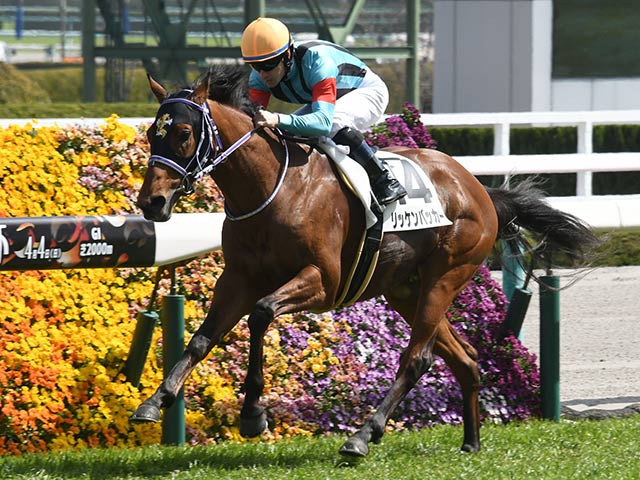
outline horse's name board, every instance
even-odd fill
[[[401,182],[407,191],[407,196],[398,201],[394,209],[389,215],[385,214],[383,229],[386,232],[414,230],[438,227],[453,224],[445,215],[443,208],[432,181],[415,163],[406,158],[386,152],[378,152],[379,158],[385,162],[391,170],[396,178]]]

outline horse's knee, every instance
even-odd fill
[[[253,308],[248,319],[248,325],[251,332],[255,332],[257,333],[265,331],[274,318],[274,309],[271,303],[266,298],[258,301]]]
[[[212,340],[204,335],[196,333],[192,338],[187,346],[186,351],[192,355],[198,361],[204,359],[212,347]]]
[[[470,357],[469,358],[461,362],[461,374],[458,379],[460,383],[463,388],[469,388],[472,390],[478,390],[480,387],[480,374],[478,364],[476,360]]]
[[[464,338],[460,334],[449,322],[446,323],[447,327],[449,331],[452,335],[455,340],[462,348],[467,356],[471,358],[474,362],[478,362],[478,353],[476,349]]]

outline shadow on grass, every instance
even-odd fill
[[[286,442],[286,448],[282,448],[282,441],[277,448],[274,444],[251,444],[216,445],[204,447],[178,447],[160,446],[131,449],[100,449],[42,455],[31,455],[0,460],[0,478],[5,479],[15,477],[30,478],[44,475],[62,478],[80,478],[103,479],[136,477],[136,478],[149,477],[168,478],[177,473],[193,470],[223,471],[269,468],[295,469],[305,465],[322,464],[326,466],[338,466],[341,460],[338,450],[341,439],[324,439],[312,444],[300,442],[295,439]]]

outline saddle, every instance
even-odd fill
[[[360,297],[368,285],[376,267],[381,243],[385,232],[412,230],[445,226],[452,223],[446,216],[433,184],[422,168],[409,159],[394,153],[383,151],[375,152],[379,159],[387,164],[392,172],[408,192],[408,196],[386,206],[383,211],[372,207],[372,193],[368,175],[362,166],[346,154],[349,148],[337,144],[327,137],[316,138],[294,137],[280,133],[285,139],[309,145],[327,155],[337,167],[340,179],[354,194],[364,206],[365,228],[346,283],[333,308],[351,305]]]

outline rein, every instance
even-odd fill
[[[275,198],[283,183],[289,162],[289,152],[287,144],[285,140],[281,139],[283,145],[285,150],[285,158],[274,189],[269,197],[259,207],[248,213],[242,215],[236,216],[231,213],[225,202],[224,207],[225,213],[228,219],[232,221],[240,221],[251,217],[259,213],[267,207]],[[259,127],[253,129],[251,133]]]
[[[201,135],[195,153],[184,168],[173,160],[161,155],[151,155],[148,164],[151,168],[158,162],[175,170],[183,177],[179,189],[184,194],[189,195],[195,192],[193,184],[214,170],[219,165],[227,160],[229,156],[249,140],[252,135],[263,128],[259,126],[255,127],[244,135],[225,150],[223,146],[219,130],[212,116],[207,102],[200,105],[186,98],[177,97],[164,100],[160,106],[171,103],[183,103],[201,112],[202,122]],[[283,183],[289,161],[289,152],[286,138],[283,133],[276,129],[276,134],[280,140],[285,150],[285,158],[274,189],[269,197],[257,208],[247,214],[239,215],[232,215],[225,202],[224,208],[227,218],[232,221],[240,221],[251,217],[261,212],[274,200]],[[190,170],[195,163],[195,170]]]

